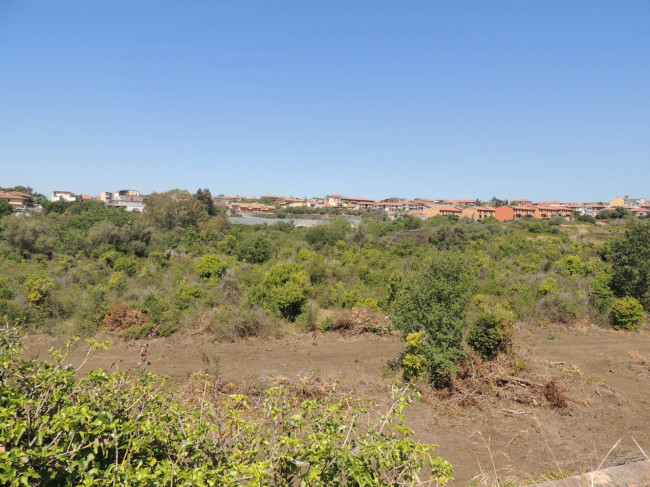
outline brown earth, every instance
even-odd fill
[[[513,371],[519,388],[507,388],[508,374],[502,375],[495,383],[502,384],[492,396],[479,389],[464,389],[446,398],[423,387],[424,400],[408,411],[407,418],[420,440],[440,445],[436,453],[452,463],[456,471],[454,485],[465,485],[482,471],[483,477],[474,481],[478,484],[495,475],[515,483],[563,472],[574,473],[624,463],[643,458],[643,451],[650,455],[650,367],[642,359],[650,357],[650,336],[647,332],[623,333],[583,325],[542,327],[533,325],[519,325],[516,336],[521,358],[520,366],[532,371],[521,377]],[[380,403],[388,401],[390,385],[387,379],[398,377],[386,364],[399,355],[403,344],[394,336],[289,333],[282,339],[260,340],[255,339],[232,343],[216,343],[206,334],[185,332],[165,339],[155,339],[150,342],[143,366],[155,373],[170,376],[169,387],[179,387],[193,372],[206,369],[205,358],[217,357],[220,377],[230,382],[252,386],[266,386],[279,376],[293,380],[307,375],[323,383],[338,383],[338,390],[360,396],[370,396]],[[85,369],[97,367],[125,370],[140,363],[146,341],[124,341],[115,335],[107,336],[116,343],[93,354]],[[566,407],[553,408],[536,400],[522,384],[552,380],[566,400]],[[27,355],[46,358],[48,348],[62,346],[66,340],[34,334],[26,339]],[[68,361],[77,364],[82,362],[88,348],[78,341],[72,348]]]

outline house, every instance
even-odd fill
[[[524,219],[537,218],[539,210],[535,206],[521,205],[520,206],[514,205],[505,205],[495,209],[495,218],[501,222],[511,221],[515,220]]]
[[[460,207],[463,208],[472,206],[476,205],[477,200],[465,199],[460,199],[455,201],[455,205]]]
[[[491,217],[495,217],[496,211],[494,208],[483,207],[479,206],[473,206],[469,207],[466,207],[461,210],[461,217],[466,218],[477,221],[481,221],[487,218]]]
[[[621,207],[625,206],[625,202],[624,198],[618,197],[617,197],[610,201],[609,206],[612,207]]]
[[[647,217],[650,213],[650,209],[646,208],[631,208],[630,210],[634,216],[641,217]]]
[[[536,205],[538,212],[536,217],[544,220],[548,220],[554,217],[561,217],[565,219],[571,219],[574,215],[574,210],[570,208],[559,206]]]
[[[33,206],[34,202],[34,199],[32,195],[26,193],[15,191],[10,191],[8,192],[0,192],[0,199],[7,201],[13,208],[15,210],[22,209]]]
[[[110,205],[115,207],[124,208],[128,212],[143,212],[145,205],[145,197],[135,190],[121,190],[113,193],[112,201]]]
[[[531,205],[532,203],[532,201],[527,199],[515,199],[510,202],[511,205],[521,206],[523,205],[524,206]]]
[[[433,205],[424,209],[424,213],[427,218],[429,218],[440,215],[445,216],[454,216],[461,217],[462,210],[453,206],[447,205]]]
[[[82,198],[81,195],[75,194],[71,192],[67,191],[53,191],[51,195],[51,202],[61,201],[72,202],[81,201]]]
[[[264,213],[268,214],[274,212],[276,208],[274,206],[270,206],[259,203],[232,203],[230,206],[231,211],[243,213]]]
[[[372,208],[378,210],[388,212],[400,210],[402,209],[402,205],[400,203],[396,202],[374,202]]]

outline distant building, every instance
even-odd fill
[[[231,211],[243,213],[264,213],[268,214],[274,212],[276,208],[275,207],[262,204],[258,203],[232,203],[230,206]]]
[[[495,218],[501,222],[511,221],[515,220],[537,218],[538,216],[538,210],[536,207],[525,205],[505,205],[495,209]]]
[[[424,209],[423,213],[424,213],[427,218],[429,218],[440,215],[447,216],[453,216],[462,217],[462,210],[454,206],[448,205],[442,205],[432,205]]]
[[[34,202],[34,199],[32,195],[26,193],[14,191],[10,191],[8,192],[0,192],[0,199],[7,201],[13,208],[15,210],[24,209],[33,206]]]
[[[74,202],[82,200],[82,196],[68,191],[53,191],[51,197],[51,201],[55,202],[58,201]]]
[[[461,217],[466,218],[477,221],[481,221],[487,218],[496,216],[496,209],[492,208],[477,206],[472,206],[461,209]]]

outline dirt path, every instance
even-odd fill
[[[574,375],[573,386],[566,392],[571,401],[569,409],[561,411],[538,407],[505,407],[496,401],[492,407],[455,410],[434,399],[417,405],[409,412],[408,418],[421,440],[439,444],[437,454],[452,462],[456,471],[454,485],[465,485],[482,469],[493,476],[495,471],[502,478],[514,480],[528,479],[559,470],[575,472],[595,469],[616,442],[622,440],[605,462],[609,466],[642,456],[632,437],[650,454],[650,369],[635,362],[627,353],[637,351],[642,355],[650,354],[650,334],[629,335],[593,328],[540,328],[529,325],[519,327],[517,338],[520,345],[535,363],[544,365],[550,372]],[[294,379],[302,375],[310,375],[324,382],[338,382],[340,389],[361,396],[370,396],[381,402],[386,401],[388,390],[386,362],[398,356],[402,346],[398,338],[367,335],[349,338],[334,334],[291,334],[281,339],[244,341],[235,343],[214,343],[207,335],[186,333],[152,341],[148,358],[151,372],[170,376],[170,387],[180,385],[191,373],[206,368],[201,356],[218,357],[220,376],[228,381],[265,386],[270,378],[281,376]],[[115,366],[121,370],[135,366],[140,359],[139,351],[144,342],[126,342],[116,339],[107,351],[100,351],[90,359],[87,368]],[[27,338],[28,355],[46,356],[49,347],[62,345],[65,341],[41,335]],[[79,364],[86,352],[80,343],[73,347],[69,361]]]

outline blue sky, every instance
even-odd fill
[[[58,1],[0,0],[0,187],[25,183],[46,194],[55,189],[93,194],[128,187],[146,192],[207,187],[215,194],[347,195],[372,197],[491,198],[563,199],[573,201],[606,200],[622,194],[650,197],[650,2],[646,0],[612,1],[441,1],[316,1]]]

